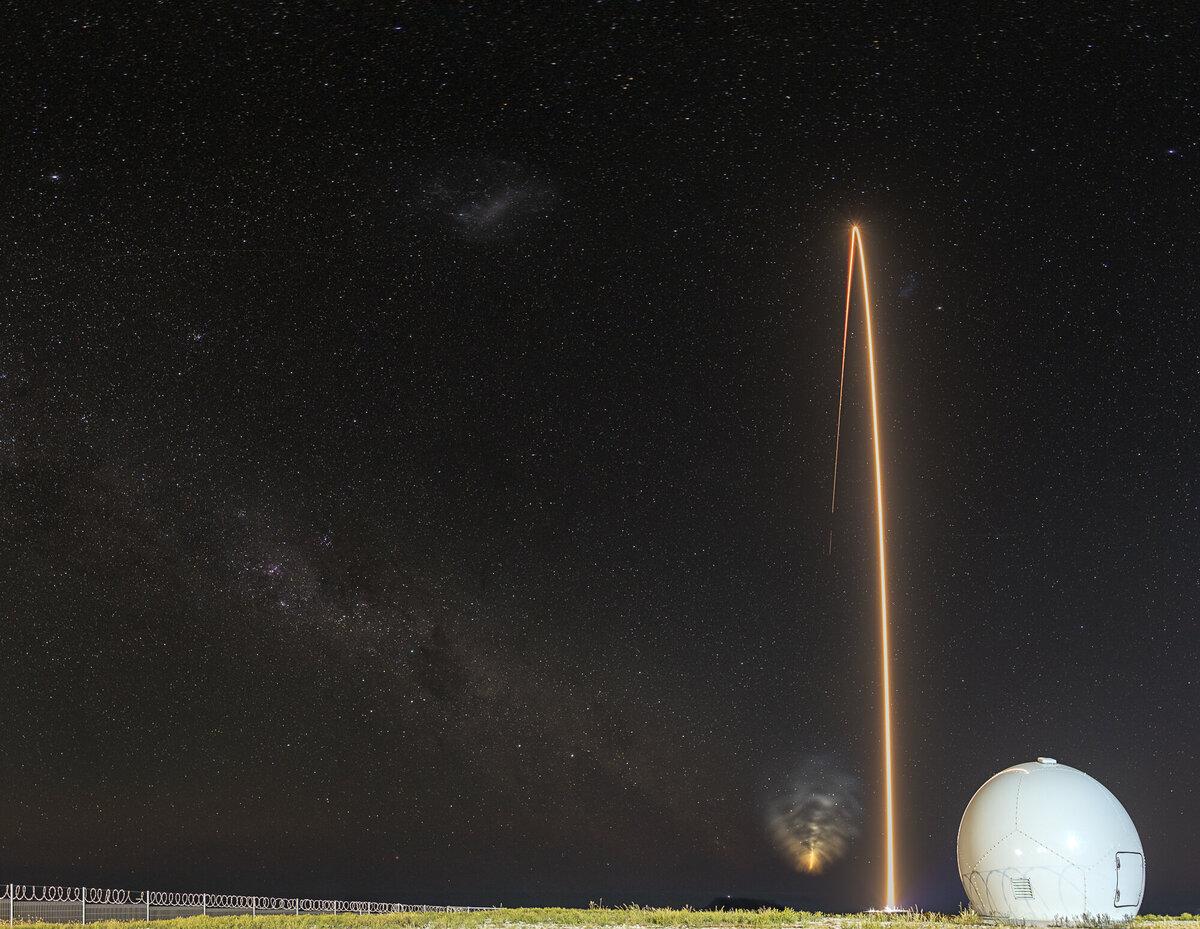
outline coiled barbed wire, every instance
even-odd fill
[[[145,904],[145,891],[133,891],[114,889],[93,888],[89,886],[86,890],[86,902],[90,904],[111,905]]]
[[[47,885],[12,885],[13,899],[34,902],[82,902],[83,888],[78,886],[70,887]]]
[[[255,910],[281,910],[299,912],[397,913],[402,912],[467,912],[499,909],[495,907],[453,906],[283,897],[185,892],[149,891],[58,885],[38,885],[0,884],[0,898],[11,895],[13,901],[37,903],[77,903],[81,905],[116,905],[217,910],[228,909]]]
[[[200,907],[204,906],[206,894],[200,893],[187,893],[173,892],[151,891],[149,901],[150,905],[188,907]]]

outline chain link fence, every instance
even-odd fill
[[[496,907],[445,906],[219,894],[121,890],[76,886],[24,885],[0,885],[0,920],[6,916],[10,925],[22,921],[87,923],[105,920],[148,921],[198,915],[257,915],[365,913],[432,912],[491,910]]]

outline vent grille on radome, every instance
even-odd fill
[[[1030,880],[1026,878],[1012,878],[1013,897],[1019,899],[1033,899],[1033,894]]]

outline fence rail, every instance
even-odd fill
[[[196,915],[263,915],[337,913],[374,914],[421,911],[426,912],[462,912],[497,909],[492,907],[430,905],[223,894],[124,890],[77,886],[0,884],[0,919],[7,915],[9,926],[17,921],[76,922],[84,924],[101,920],[154,920]]]

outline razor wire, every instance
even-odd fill
[[[145,902],[145,891],[133,892],[135,891],[95,888],[86,888],[86,900],[87,904],[112,905],[132,905]]]
[[[19,909],[21,919],[35,917],[48,921],[77,921],[86,924],[89,906],[137,908],[137,915],[131,914],[124,918],[150,921],[157,918],[173,918],[172,910],[197,910],[204,914],[238,911],[249,914],[286,912],[297,914],[333,913],[376,914],[411,912],[465,912],[499,909],[488,907],[349,901],[330,899],[207,893],[117,889],[60,885],[0,884],[0,920],[6,915],[11,926]],[[110,919],[114,916],[106,912],[104,917]]]
[[[76,886],[26,885],[8,885],[8,896],[15,900],[37,902],[82,902],[84,888]]]
[[[153,891],[149,891],[148,902],[151,906],[158,906],[195,907],[204,905],[205,894]]]

